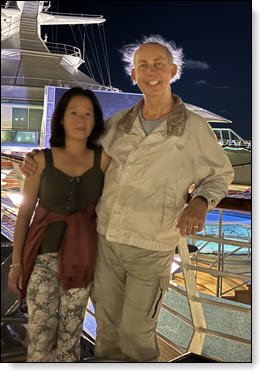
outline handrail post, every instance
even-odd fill
[[[222,243],[220,242],[218,244],[218,268],[219,272],[221,270],[222,260]],[[222,209],[219,209],[219,224],[218,235],[220,240],[221,240],[222,236]],[[219,297],[220,297],[221,280],[222,280],[220,276],[217,277],[216,292],[216,296]]]
[[[199,297],[195,277],[194,271],[188,270],[187,266],[191,264],[187,243],[185,237],[180,237],[178,245],[179,249],[179,253],[181,258],[181,264],[183,268],[183,272],[185,285],[187,292],[188,297],[188,301],[192,319],[193,327],[193,333],[188,349],[188,351],[198,354],[201,354],[205,338],[205,333],[202,331],[206,329],[206,323],[204,314],[201,303],[194,301],[194,297]]]

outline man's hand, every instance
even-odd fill
[[[207,214],[208,204],[206,200],[202,197],[196,197],[190,201],[188,205],[183,211],[176,226],[176,227],[180,229],[180,232],[182,236],[194,234],[197,232],[202,231],[204,227],[206,215]]]
[[[34,174],[36,170],[37,166],[37,164],[34,160],[34,156],[40,151],[37,149],[35,149],[30,152],[26,154],[25,159],[23,163],[20,167],[21,170],[23,174],[27,177]]]

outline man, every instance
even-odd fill
[[[126,69],[143,94],[143,99],[133,108],[117,113],[106,122],[107,130],[101,141],[104,150],[112,159],[106,174],[103,193],[97,209],[99,241],[98,246],[98,258],[94,276],[94,286],[92,296],[95,306],[97,329],[95,356],[99,358],[116,358],[128,361],[157,361],[159,354],[156,332],[157,321],[162,301],[169,285],[170,271],[174,252],[180,236],[194,234],[203,229],[207,211],[215,207],[220,200],[226,196],[228,187],[233,179],[233,170],[228,159],[219,145],[211,128],[201,117],[186,109],[184,104],[178,96],[172,95],[170,83],[180,78],[182,63],[182,50],[177,48],[173,42],[169,43],[159,36],[144,37],[142,42],[127,46],[122,51]],[[191,195],[191,201],[185,206],[189,188],[193,183],[195,188]]]

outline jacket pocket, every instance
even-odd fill
[[[167,276],[163,276],[158,278],[158,289],[154,300],[152,306],[148,315],[149,318],[155,320],[156,322],[159,315],[159,314],[162,302],[167,291],[169,286],[170,277],[169,275]]]
[[[165,228],[171,228],[175,224],[177,212],[176,202],[177,186],[177,182],[174,180],[166,183],[164,201],[163,209],[162,226]]]

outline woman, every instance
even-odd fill
[[[9,275],[9,288],[15,292],[19,292],[22,300],[26,296],[28,311],[28,350],[27,361],[65,362],[78,361],[80,357],[80,341],[85,310],[87,305],[97,250],[97,240],[95,206],[102,192],[105,171],[108,167],[110,159],[95,142],[104,131],[104,122],[101,108],[97,99],[93,92],[77,87],[69,90],[63,95],[55,109],[51,124],[51,149],[39,151],[36,156],[38,166],[35,174],[25,178],[22,203],[19,210],[14,235],[14,244],[11,268]],[[35,214],[29,230],[28,229],[34,210]]]

